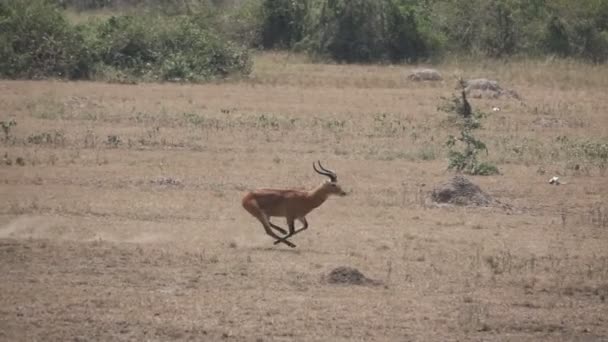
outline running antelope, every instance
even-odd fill
[[[304,191],[292,189],[260,189],[252,191],[246,194],[242,201],[242,205],[247,211],[261,222],[267,234],[277,240],[273,244],[284,243],[291,247],[297,246],[286,239],[308,228],[308,223],[305,216],[313,210],[325,202],[330,195],[334,195],[345,196],[346,194],[337,182],[337,176],[335,172],[324,168],[318,160],[319,171],[313,161],[313,168],[316,172],[329,178],[318,186],[310,191]],[[269,221],[271,217],[285,217],[288,225],[289,232]],[[303,226],[296,230],[294,223],[296,219],[301,222]],[[285,236],[279,237],[273,230],[274,229]]]

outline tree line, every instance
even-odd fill
[[[0,74],[5,77],[20,78],[57,77],[87,79],[99,77],[195,81],[249,74],[251,67],[250,49],[279,49],[303,52],[320,59],[351,63],[368,63],[438,61],[453,55],[484,58],[541,57],[552,56],[601,63],[608,59],[608,1],[603,0],[382,0],[2,0],[0,4]],[[69,20],[66,13],[101,9],[114,14],[76,24]]]

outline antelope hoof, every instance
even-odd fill
[[[273,244],[277,245],[278,244],[282,242],[288,245],[293,248],[295,245],[287,240],[285,240],[291,236],[292,235],[287,235],[282,238],[275,240]]]
[[[292,248],[294,248],[297,246],[291,242],[285,239],[290,236],[288,236],[281,239],[277,240],[274,241],[274,245],[276,245],[282,242],[286,244],[288,246]]]

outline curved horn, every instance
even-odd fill
[[[322,170],[332,174],[335,176],[336,174],[335,172],[329,169],[327,169],[321,165],[320,161],[318,161],[318,164],[319,166]]]
[[[330,175],[326,172],[321,171],[317,169],[315,162],[313,162],[313,169],[318,173],[322,175],[328,176]]]
[[[335,172],[325,168],[321,165],[320,161],[317,161],[318,164],[322,171],[318,170],[316,167],[315,163],[313,161],[313,169],[318,173],[325,176],[329,177],[332,182],[336,182],[337,180],[337,176]]]

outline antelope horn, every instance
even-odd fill
[[[318,164],[322,171],[318,170],[316,167],[315,163],[313,161],[313,169],[318,173],[325,176],[329,177],[332,182],[336,182],[337,180],[337,176],[335,172],[325,168],[321,165],[320,161],[317,161]]]

